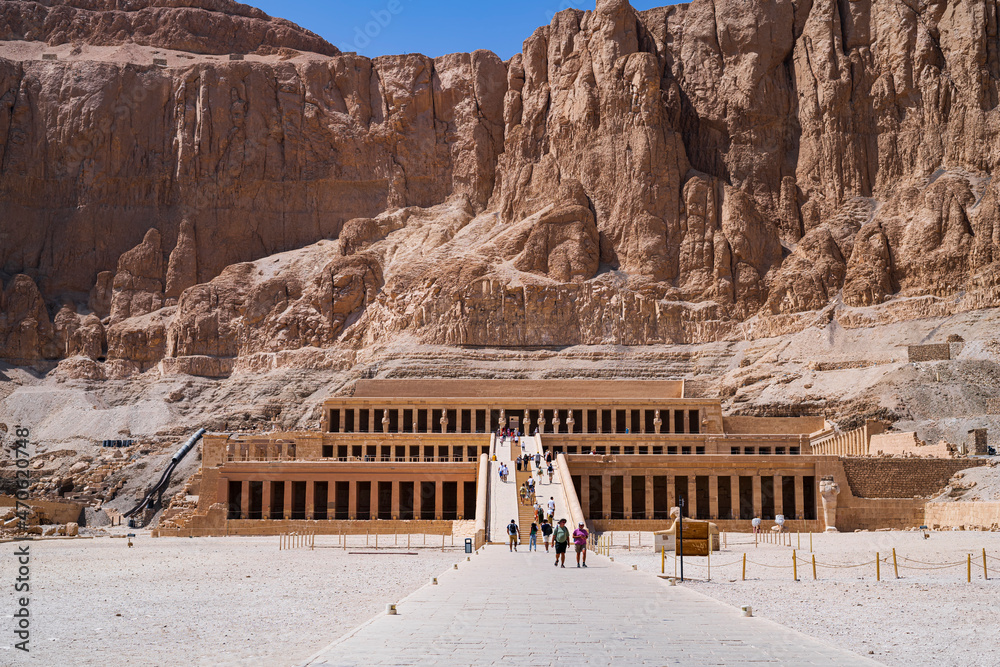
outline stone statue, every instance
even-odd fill
[[[447,415],[447,411],[442,409],[442,415],[439,421],[441,426],[441,433],[445,433],[449,430],[447,429],[449,421]]]
[[[655,433],[659,434],[661,430],[662,422],[659,409],[656,409],[654,415],[654,419],[653,421],[655,429]]]
[[[566,423],[567,425],[567,429],[569,433],[574,433],[574,427],[575,421],[574,416],[572,410],[568,411]]]
[[[498,426],[502,428],[506,426],[506,421],[505,410],[501,409],[500,413],[499,422]]]
[[[839,532],[835,526],[836,520],[837,497],[840,491],[839,485],[834,480],[833,476],[825,476],[820,479],[819,489],[822,500],[824,512],[824,518],[826,526],[826,532]]]
[[[381,422],[383,430],[383,433],[387,434],[389,431],[390,422],[389,413],[389,409],[383,409],[383,414]]]
[[[538,425],[538,432],[543,433],[545,429],[546,420],[545,419],[543,410],[539,410]]]
[[[561,423],[558,410],[553,410],[553,419],[552,423],[553,427],[553,432],[558,433],[560,424]]]

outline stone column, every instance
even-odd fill
[[[819,490],[823,505],[825,526],[826,526],[825,532],[839,532],[836,526],[837,497],[840,491],[839,486],[834,480],[833,476],[825,476],[820,479],[819,486]]]
[[[306,480],[306,498],[305,519],[314,519],[315,490],[315,482],[311,480]]]
[[[579,500],[584,514],[585,515],[589,516],[590,508],[590,486],[589,475],[582,475],[580,485],[581,487]],[[558,516],[553,518],[558,520]]]
[[[588,411],[586,407],[582,411],[583,422],[582,427],[582,433],[589,433],[589,422]]]
[[[369,501],[370,509],[370,518],[373,519],[377,518],[379,509],[378,481],[372,481],[370,484],[370,497]]]
[[[718,475],[709,475],[708,481],[709,485],[709,513],[711,519],[719,519],[719,506],[718,483],[719,478]]]
[[[439,481],[435,481],[434,484],[435,491],[434,508],[434,515],[436,520],[441,520],[443,509],[443,484]]]
[[[415,520],[421,519],[422,505],[422,482],[418,479],[413,482],[414,486],[413,501],[413,515]]]
[[[629,474],[623,474],[623,509],[625,518],[631,519],[633,511],[632,496],[632,476]]]
[[[348,515],[349,519],[355,519],[357,515],[357,485],[356,481],[352,480],[349,483]]]
[[[636,429],[634,424],[632,424],[632,410],[628,408],[625,412],[626,420],[625,419],[626,427],[627,431],[631,434],[636,433]]]
[[[696,475],[692,474],[687,474],[687,516],[694,519],[697,515],[697,508],[696,479]]]
[[[804,515],[803,488],[803,477],[800,475],[795,475],[794,480],[795,506],[793,510],[797,519],[804,519]]]
[[[392,480],[391,514],[394,520],[398,519],[400,515],[400,480]]]
[[[655,477],[647,475],[645,478],[646,513],[646,519],[652,519],[653,517],[655,497],[653,485]]]
[[[667,410],[667,419],[665,423],[668,433],[675,433],[675,410],[671,408]]]
[[[293,484],[291,480],[286,479],[284,482],[284,491],[283,514],[286,520],[291,518],[293,491],[292,486]]]
[[[761,480],[760,476],[755,474],[752,478],[753,508],[754,516],[757,518],[762,518],[762,501]]]
[[[457,495],[456,501],[457,507],[457,515],[464,520],[468,518],[466,515],[465,500],[465,489],[464,485],[468,482],[463,481],[459,481],[456,483]]]
[[[731,475],[730,478],[731,515],[734,520],[738,520],[740,517],[740,498],[739,475]]]
[[[262,494],[262,518],[266,519],[270,519],[270,512],[272,488],[272,481],[264,481],[262,484],[263,489]]]
[[[646,409],[640,409],[640,433],[645,435],[646,431],[646,421],[645,419]]]
[[[607,519],[611,519],[611,478],[610,474],[604,474],[601,476],[602,492],[602,514]]]
[[[249,518],[249,499],[250,495],[249,490],[250,482],[245,480],[241,482],[241,505],[240,518],[245,519]]]
[[[773,479],[775,515],[784,514],[783,500],[782,475],[774,475]]]
[[[612,406],[610,409],[611,419],[611,434],[617,434],[617,409]]]
[[[668,511],[677,505],[675,482],[675,475],[667,475],[667,501]]]
[[[346,414],[346,408],[340,408],[339,411],[340,415],[339,424],[339,432],[343,433],[345,428]]]

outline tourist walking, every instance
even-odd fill
[[[513,518],[507,527],[507,531],[509,538],[509,551],[516,551],[519,537],[519,529],[514,519]]]
[[[554,468],[551,462],[549,462],[547,468],[547,472],[549,480],[549,483],[552,484],[553,482],[554,472]]]
[[[553,459],[551,450],[547,452],[546,453],[546,463],[551,464]]]
[[[582,567],[586,568],[587,541],[590,533],[586,530],[584,522],[580,522],[577,529],[573,533],[573,538],[575,546],[577,564],[577,568],[581,567],[581,553],[582,555]]]
[[[547,504],[548,510],[548,516],[551,521],[554,516],[556,505],[554,499],[554,497],[550,497],[550,499]]]
[[[553,532],[553,542],[556,558],[555,565],[560,566],[561,559],[561,567],[565,568],[565,556],[570,537],[570,532],[566,525],[566,519],[559,519],[558,525]]]
[[[519,494],[520,500],[520,504],[523,505],[527,503],[528,495],[528,491],[526,482],[520,487]]]
[[[529,552],[533,550],[537,551],[537,541],[538,525],[534,522],[532,522],[530,527],[529,540]]]
[[[551,536],[553,531],[552,527],[548,521],[543,519],[541,523],[541,528],[545,549],[547,554],[549,551],[549,545]]]
[[[520,456],[516,459],[515,463],[517,472],[522,470],[522,460]]]
[[[535,456],[534,457],[534,462],[536,469],[540,468],[541,462],[541,458],[542,460],[541,454],[536,452]]]

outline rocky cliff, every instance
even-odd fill
[[[440,57],[340,55],[312,34],[232,2],[132,2],[121,20],[115,3],[5,3],[0,18],[0,124],[0,268],[0,356],[24,363],[73,357],[73,372],[97,378],[126,376],[160,365],[203,376],[278,365],[337,368],[352,350],[402,341],[447,346],[695,343],[771,336],[834,320],[848,329],[1000,305],[1000,184],[991,183],[1000,155],[998,1],[916,2],[905,0],[703,0],[638,13],[622,0],[600,0],[594,12],[566,10],[525,40],[523,52],[506,62],[485,51]],[[240,62],[210,55],[257,51]],[[168,22],[169,13],[203,19]]]

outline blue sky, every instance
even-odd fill
[[[344,51],[355,51],[368,57],[415,52],[434,57],[454,52],[465,52],[479,48],[490,49],[505,60],[520,51],[522,43],[538,26],[548,24],[553,14],[569,7],[593,10],[595,3],[566,0],[359,0],[243,0],[274,16],[290,20],[318,34]],[[632,0],[632,6],[639,10],[676,3],[670,0]]]

